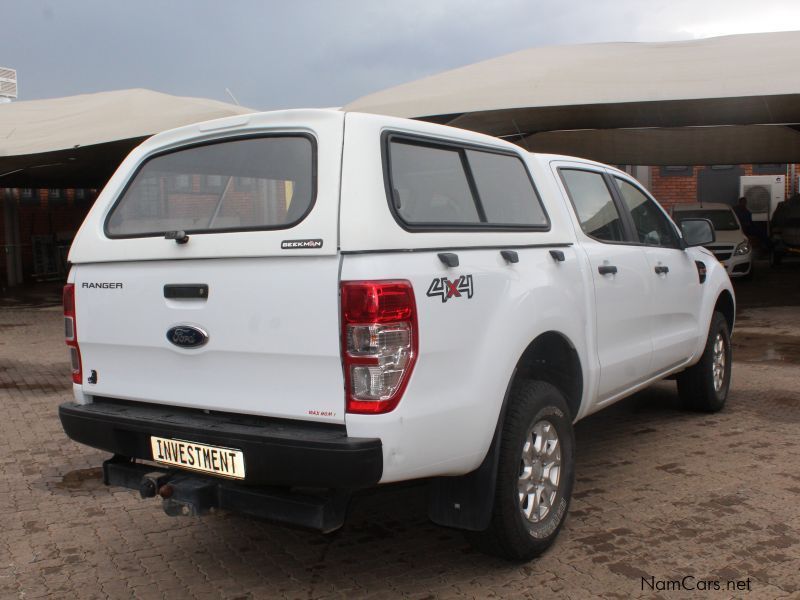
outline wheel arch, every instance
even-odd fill
[[[497,420],[493,437],[486,455],[478,469],[461,476],[433,478],[430,482],[428,512],[430,519],[440,525],[474,531],[480,531],[488,527],[493,508],[495,483],[497,475],[501,433],[513,385],[520,380],[543,380],[555,387],[564,395],[573,422],[579,413],[584,387],[583,374],[579,355],[574,345],[564,334],[556,331],[547,331],[536,336],[523,351],[508,382]]]
[[[732,293],[726,289],[723,289],[716,300],[713,311],[723,313],[727,323],[729,332],[732,333],[733,331],[735,320],[735,303]]]
[[[583,371],[579,354],[573,343],[562,333],[555,331],[548,331],[539,335],[528,345],[518,361],[515,371],[514,378],[545,381],[556,387],[564,395],[573,420],[577,417],[580,411],[584,387]],[[503,415],[501,410],[501,419]]]

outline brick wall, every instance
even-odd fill
[[[704,166],[692,166],[689,173],[685,175],[672,174],[664,175],[660,167],[650,167],[650,191],[659,202],[669,210],[673,205],[678,203],[697,202],[698,173],[708,167]],[[739,166],[742,170],[744,177],[760,173],[753,173],[753,164],[744,164]],[[786,176],[786,196],[788,198],[791,184],[790,177]],[[795,177],[800,174],[800,164],[796,164]]]
[[[692,166],[686,175],[671,174],[663,175],[660,167],[651,167],[650,178],[650,190],[654,197],[668,210],[676,203],[689,202],[695,202],[697,195],[697,173],[704,167]]]
[[[25,282],[33,281],[34,265],[34,251],[33,244],[34,236],[43,236],[52,240],[55,248],[62,247],[66,250],[89,210],[97,194],[97,190],[83,190],[79,192],[73,189],[52,191],[45,189],[34,189],[29,193],[19,189],[11,189],[11,201],[18,204],[19,219],[20,249]],[[4,211],[0,208],[0,246],[6,245],[5,236]],[[7,276],[5,254],[0,256],[0,284],[4,284]],[[59,261],[58,251],[52,259]],[[0,201],[5,202],[5,194]]]

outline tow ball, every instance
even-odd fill
[[[144,475],[139,486],[139,491],[142,498],[150,498],[158,496],[162,499],[162,508],[168,516],[199,516],[215,511],[218,505],[217,485],[207,480],[170,472],[166,473],[152,472]]]

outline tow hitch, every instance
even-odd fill
[[[222,509],[232,510],[260,518],[297,525],[327,533],[340,528],[343,524],[350,497],[350,490],[309,490],[299,491],[288,488],[268,486],[247,486],[237,482],[171,469],[164,469],[136,462],[127,457],[115,456],[103,463],[104,484],[138,490],[142,498],[161,497],[164,512],[171,516],[201,516]]]

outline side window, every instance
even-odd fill
[[[632,184],[615,176],[615,180],[625,205],[631,214],[639,242],[647,245],[674,248],[679,248],[679,241],[676,231],[670,222],[653,200]]]
[[[549,222],[523,161],[515,155],[405,139],[390,139],[388,147],[389,186],[396,217],[409,225],[432,226],[445,229],[449,226],[485,227],[537,229],[548,229]]]
[[[473,174],[478,194],[485,212],[487,222],[491,224],[534,225],[547,226],[547,218],[524,165],[521,160],[513,156],[473,150],[467,150],[466,154]]]
[[[450,223],[463,224],[481,222],[470,189],[466,173],[458,150],[439,147],[434,147],[392,141],[391,146],[391,183],[393,191],[395,207],[400,218],[410,224],[429,223]]]
[[[626,240],[623,224],[619,213],[603,177],[600,173],[582,170],[570,169],[560,169],[561,176],[571,199],[577,216],[583,230],[588,235],[599,240],[609,242],[622,242]]]

